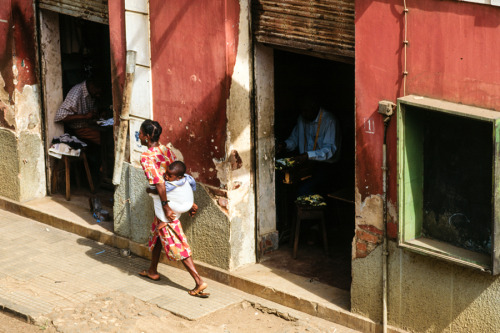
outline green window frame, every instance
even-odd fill
[[[399,225],[398,246],[404,249],[495,274],[500,274],[500,112],[413,95],[398,98],[397,129],[398,142],[397,147],[398,210]],[[482,164],[489,160],[490,165],[483,166],[486,174],[481,175],[482,183],[480,189],[483,198],[491,198],[491,202],[483,201],[487,208],[487,218],[480,222],[484,226],[489,234],[489,251],[483,251],[454,244],[445,237],[441,239],[429,236],[426,232],[426,222],[429,216],[427,206],[430,199],[436,196],[426,194],[432,186],[435,175],[429,165],[433,165],[432,159],[439,160],[439,155],[430,153],[428,140],[433,140],[431,148],[442,143],[438,139],[429,139],[429,127],[435,128],[433,133],[439,132],[439,126],[432,122],[434,118],[446,125],[448,121],[470,122],[476,124],[480,131],[460,133],[460,136],[475,135],[474,139],[485,143],[480,150]],[[471,151],[471,155],[478,156],[478,151]],[[464,177],[472,177],[475,175],[464,174]],[[457,148],[463,150],[466,155],[466,148]],[[471,231],[476,227],[471,225]],[[462,166],[458,163],[457,169]]]

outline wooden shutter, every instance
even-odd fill
[[[104,24],[108,24],[108,0],[38,0],[39,7],[45,9],[57,12],[62,14],[69,15]]]
[[[350,63],[354,63],[354,39],[355,35],[354,22],[354,0],[254,0],[252,4],[252,25],[254,37],[257,42],[268,44],[275,47],[294,50],[299,52]]]

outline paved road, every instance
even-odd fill
[[[65,332],[69,332],[67,325],[70,319],[83,319],[115,326],[120,326],[142,311],[142,315],[162,316],[154,308],[164,309],[178,316],[191,320],[197,320],[223,309],[233,308],[241,304],[250,304],[289,319],[300,319],[312,317],[302,313],[245,293],[214,281],[208,280],[211,297],[207,299],[194,298],[186,292],[194,286],[192,279],[186,271],[162,264],[159,265],[160,281],[153,281],[138,276],[137,272],[147,267],[150,262],[137,256],[121,257],[119,250],[8,212],[0,209],[0,308],[4,307],[26,316],[39,323],[49,320],[62,327],[66,326]],[[121,312],[121,317],[103,313],[114,302],[114,311]],[[356,332],[347,328],[329,323],[329,327],[335,327],[335,332]],[[88,311],[92,306],[96,307],[100,317]]]

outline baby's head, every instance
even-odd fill
[[[169,181],[173,181],[178,180],[183,178],[186,171],[186,167],[184,163],[181,161],[173,161],[168,167],[165,174],[165,180]]]

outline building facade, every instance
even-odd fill
[[[115,233],[140,243],[145,241],[152,216],[151,202],[143,189],[147,186],[138,160],[142,150],[135,135],[144,119],[156,119],[163,126],[162,143],[169,144],[201,186],[194,196],[201,208],[197,217],[182,222],[199,261],[230,271],[257,262],[260,254],[278,247],[274,161],[275,123],[287,120],[277,112],[290,104],[283,91],[289,88],[287,73],[287,51],[336,63],[323,76],[334,76],[333,83],[309,75],[347,98],[331,98],[332,105],[339,101],[346,110],[346,150],[352,152],[353,162],[342,166],[348,178],[352,170],[352,184],[347,182],[355,194],[354,238],[352,244],[351,311],[379,322],[383,319],[383,299],[386,294],[388,324],[415,332],[463,331],[482,332],[499,330],[500,277],[494,274],[499,264],[499,223],[496,217],[496,154],[496,112],[500,111],[500,64],[496,59],[500,46],[500,9],[494,1],[378,1],[368,0],[297,3],[292,1],[108,1],[95,1],[90,12],[80,0],[80,7],[49,6],[49,2],[12,0],[0,8],[0,145],[0,196],[22,202],[50,195],[51,161],[46,151],[51,137],[63,131],[51,121],[62,99],[60,15],[75,16],[107,26],[109,38],[109,61],[116,135],[125,77],[126,50],[137,51],[125,163],[114,196]],[[452,141],[461,142],[456,155],[467,176],[486,174],[467,184],[433,170],[449,170],[453,165],[435,158],[455,149]],[[434,183],[446,189],[447,202],[432,194]],[[393,105],[398,107],[390,118],[377,112]],[[384,186],[384,137],[386,141],[387,182]],[[473,232],[476,219],[482,219],[479,236]],[[448,228],[432,220],[446,219]],[[383,275],[387,276],[387,290],[383,290]],[[454,139],[445,142],[440,132]],[[459,189],[475,189],[462,195]],[[440,240],[429,245],[427,238]],[[469,239],[458,235],[471,232]],[[308,29],[293,28],[299,23]],[[324,63],[311,60],[316,67]],[[384,234],[388,240],[384,251]]]

